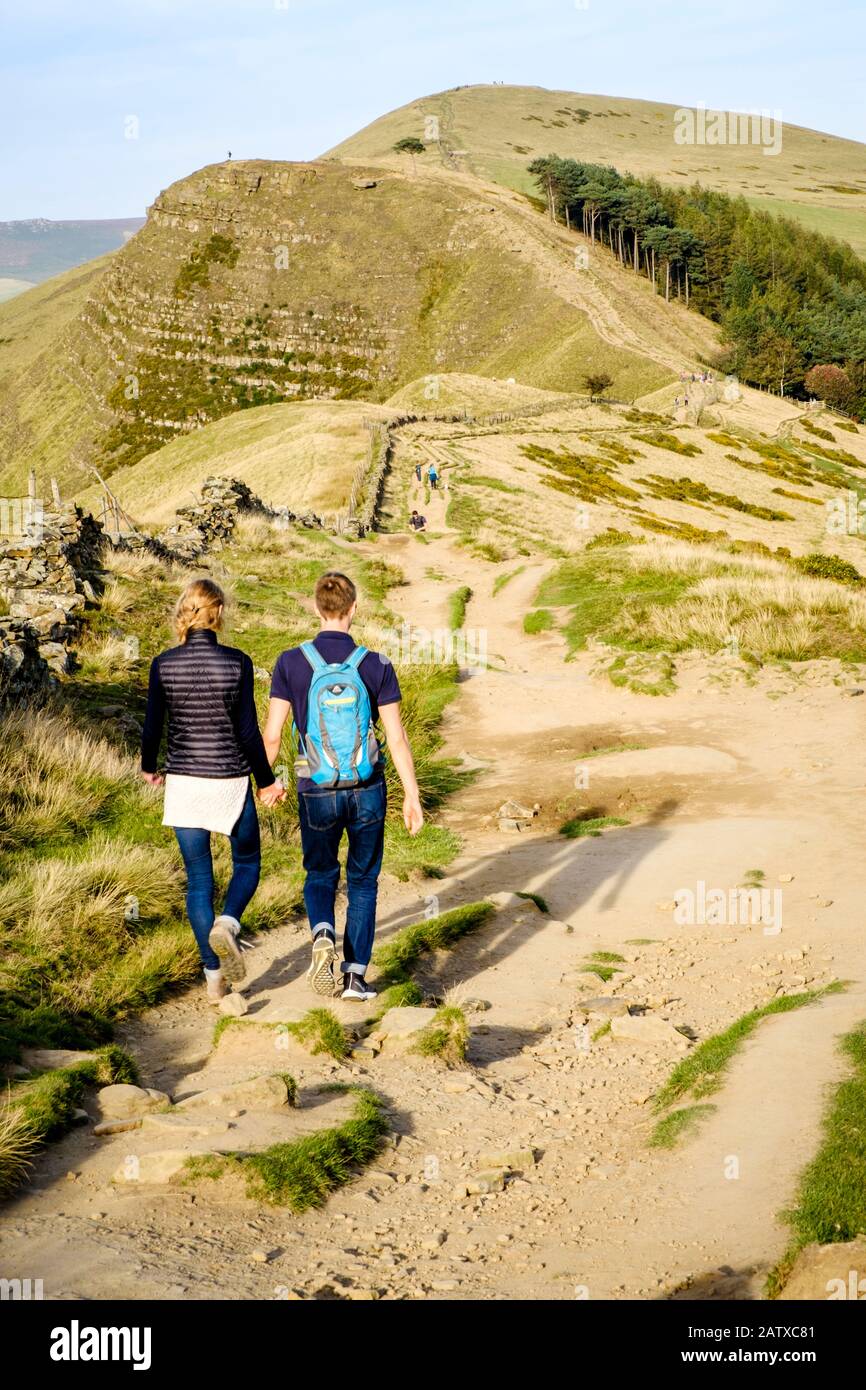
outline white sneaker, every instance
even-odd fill
[[[228,994],[229,988],[221,970],[206,970],[205,974],[208,1002],[213,1005],[218,1005],[221,999]]]
[[[367,984],[364,974],[354,970],[343,972],[343,988],[341,998],[346,999],[365,1001],[376,997],[376,990]]]
[[[334,968],[337,957],[336,953],[335,938],[330,928],[317,930],[313,940],[311,964],[307,972],[307,978],[313,991],[320,995],[333,996],[335,992],[335,979]]]
[[[246,971],[238,940],[241,925],[231,916],[222,915],[217,917],[209,935],[209,943],[219,959],[222,972],[226,980],[232,983],[237,983],[244,979]]]

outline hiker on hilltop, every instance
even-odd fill
[[[261,863],[259,825],[249,775],[253,773],[261,802],[273,807],[286,793],[271,771],[259,728],[254,700],[252,662],[245,653],[217,642],[226,603],[222,589],[208,577],[188,582],[176,606],[174,619],[179,645],[158,655],[152,662],[141,748],[141,771],[148,784],[165,787],[163,824],[174,828],[187,874],[186,908],[203,964],[209,1002],[216,1003],[246,974],[239,941],[242,916],[258,886]],[[214,914],[214,880],[211,850],[211,833],[221,833],[229,838],[233,869],[220,916]],[[168,725],[165,776],[156,770],[165,721]]]
[[[426,517],[422,515],[414,508],[410,517],[410,525],[415,532],[427,531],[427,522]]]
[[[264,743],[271,764],[277,759],[284,725],[291,714],[298,739],[297,763],[299,819],[305,872],[304,898],[312,935],[312,962],[306,975],[315,993],[363,1001],[376,996],[365,980],[375,932],[378,880],[382,864],[386,803],[383,757],[374,728],[381,718],[390,754],[404,789],[403,821],[410,834],[418,834],[424,821],[411,750],[400,716],[401,690],[390,660],[355,644],[349,632],[358,605],[355,584],[343,573],[329,572],[319,578],[313,594],[321,628],[315,638],[280,654],[274,670]],[[339,851],[344,831],[349,839],[346,869],[348,904],[343,942],[342,989],[336,984],[336,897],[340,874]]]

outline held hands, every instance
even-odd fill
[[[258,789],[257,795],[260,802],[267,807],[274,807],[280,803],[286,796],[286,789],[279,780],[267,787]]]
[[[423,812],[418,796],[407,793],[404,797],[403,806],[403,817],[405,826],[410,835],[417,835],[422,828],[424,819]]]
[[[164,783],[164,777],[161,773],[143,772],[141,774],[142,778],[150,785],[156,788],[161,787]]]

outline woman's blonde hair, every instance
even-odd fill
[[[225,597],[223,590],[210,578],[200,578],[191,581],[186,585],[177,602],[174,613],[174,624],[179,641],[184,644],[190,631],[194,629],[208,629],[217,632],[221,626]]]

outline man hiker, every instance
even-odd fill
[[[416,463],[414,468],[416,480],[421,483],[422,477],[422,471],[420,463]]]
[[[312,960],[307,976],[314,991],[325,996],[338,992],[333,969],[337,958],[335,904],[340,873],[339,850],[344,831],[349,839],[346,871],[348,906],[343,942],[342,998],[362,1001],[376,996],[365,977],[374,939],[378,880],[382,862],[386,801],[383,757],[374,731],[381,719],[389,752],[404,789],[403,820],[410,835],[418,834],[424,822],[412,755],[400,715],[401,692],[394,668],[387,658],[356,645],[349,631],[358,605],[355,584],[341,572],[328,572],[320,577],[315,588],[315,606],[321,623],[317,637],[279,655],[274,671],[263,744],[272,765],[279,752],[284,724],[291,713],[298,738],[298,802],[305,879],[304,898],[312,934]]]
[[[417,509],[413,509],[410,519],[410,525],[415,532],[426,531],[427,525],[426,517],[418,513]]]

